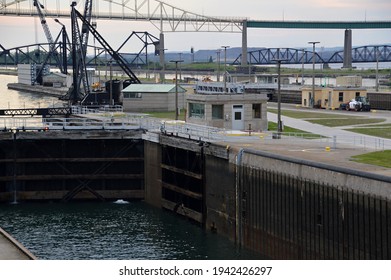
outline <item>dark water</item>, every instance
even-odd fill
[[[38,203],[18,204],[14,205],[6,204],[0,205],[0,226],[12,235],[40,259],[61,260],[79,260],[83,259],[104,260],[111,259],[120,260],[127,259],[150,260],[194,260],[217,259],[257,259],[261,257],[252,252],[237,248],[234,243],[219,235],[202,230],[199,226],[169,212],[151,207],[142,202],[132,202],[128,204],[100,203]]]

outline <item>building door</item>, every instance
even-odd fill
[[[243,109],[243,105],[233,105],[232,114],[232,129],[235,130],[243,130],[244,128],[244,124],[243,113],[244,113]]]

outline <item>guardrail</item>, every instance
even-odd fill
[[[308,143],[323,148],[327,147],[331,149],[345,148],[348,146],[365,150],[376,150],[378,151],[391,150],[391,139],[382,138],[366,135],[359,135],[353,136],[339,135],[337,134],[330,137],[323,136],[315,134],[307,133],[288,133],[284,132],[277,136],[279,132],[271,132],[269,131],[263,135],[263,139],[267,140],[272,139],[281,139],[286,140],[291,144],[295,143],[299,143],[303,144]]]
[[[187,123],[183,121],[177,121],[163,120],[140,114],[127,114],[120,118],[109,117],[93,118],[54,118],[26,117],[4,117],[0,118],[0,130],[16,132],[21,131],[71,130],[131,130],[140,129],[153,132],[153,131],[184,138],[208,142],[226,141],[229,142],[256,142],[263,141],[268,144],[286,141],[287,145],[295,143],[299,143],[303,145],[315,146],[325,148],[336,149],[349,146],[366,150],[391,150],[391,139],[387,139],[363,135],[352,136],[340,135],[336,135],[329,137],[307,133],[280,133],[269,131],[262,133],[255,133],[251,131],[236,133],[219,128]]]

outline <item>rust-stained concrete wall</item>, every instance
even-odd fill
[[[229,164],[227,159],[218,157],[209,154],[205,159],[205,196],[207,216],[206,219],[206,229],[212,230],[229,238],[235,241],[236,231],[236,201],[235,178],[235,165]]]

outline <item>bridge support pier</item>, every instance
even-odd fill
[[[344,43],[344,51],[343,64],[343,68],[352,68],[352,31],[351,29],[347,29],[345,30]]]
[[[247,20],[243,21],[242,30],[242,53],[241,66],[247,66],[248,62],[247,64],[247,21],[245,21]]]

